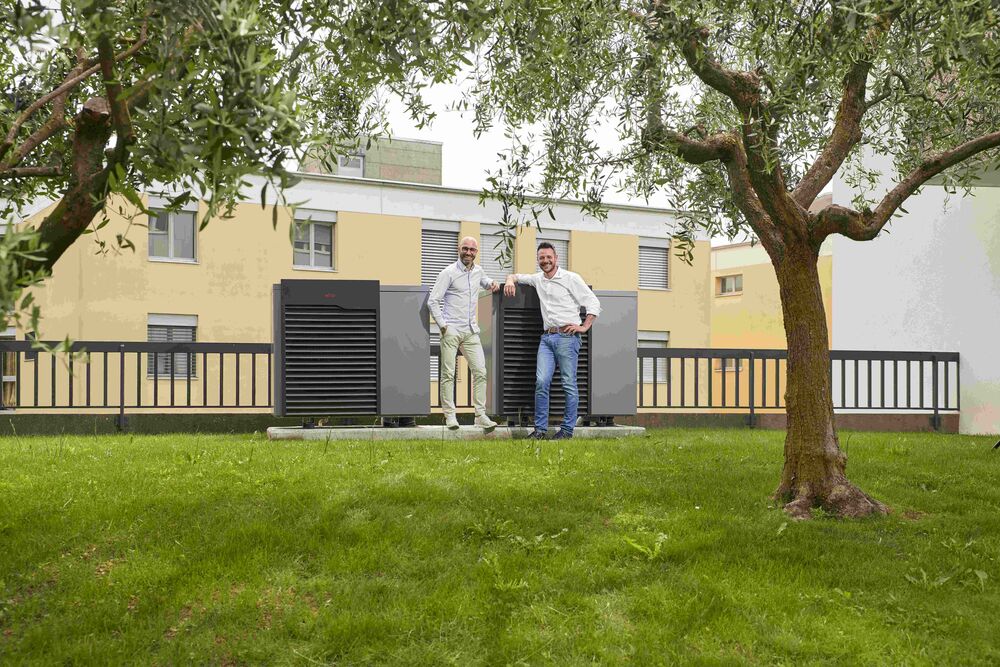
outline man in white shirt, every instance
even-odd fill
[[[537,251],[537,260],[540,271],[533,274],[514,274],[507,276],[503,294],[512,297],[515,293],[515,283],[531,285],[536,289],[539,297],[544,330],[537,352],[534,429],[529,438],[543,439],[548,428],[550,387],[556,364],[558,365],[565,394],[565,412],[560,429],[553,439],[572,439],[578,411],[579,395],[576,376],[582,334],[588,331],[600,313],[600,304],[595,294],[578,274],[559,268],[555,249],[549,242],[540,242]],[[581,325],[580,320],[580,308],[585,308],[586,316]]]
[[[459,244],[459,260],[443,269],[437,278],[428,300],[429,309],[440,330],[440,401],[448,429],[458,429],[454,399],[455,368],[457,353],[460,347],[473,375],[473,396],[476,414],[475,425],[491,432],[497,425],[486,413],[486,364],[480,339],[476,313],[480,288],[496,292],[501,288],[498,283],[490,279],[475,261],[478,251],[478,241],[471,237],[463,237]]]

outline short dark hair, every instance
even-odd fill
[[[556,249],[549,241],[543,241],[538,244],[536,251],[536,255],[539,250],[545,249],[552,249],[553,253],[557,255]]]

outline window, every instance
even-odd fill
[[[568,231],[552,230],[548,230],[543,236],[539,236],[536,241],[536,246],[542,242],[547,242],[553,245],[557,256],[558,266],[565,269],[569,269],[570,265],[570,235]]]
[[[196,260],[195,225],[196,214],[192,211],[168,212],[164,210],[151,209],[149,214],[148,243],[148,253],[150,258],[183,261],[192,261]]]
[[[347,176],[360,177],[364,177],[364,170],[365,156],[358,154],[350,154],[338,156],[338,175]]]
[[[310,268],[334,270],[334,231],[335,223],[331,221],[295,220],[293,230],[293,266],[301,268]]]
[[[503,262],[502,255],[505,248],[505,241],[502,227],[495,225],[482,225],[479,258],[479,262],[485,273],[492,279],[500,283],[504,282],[507,275],[513,272],[510,256]]]
[[[421,237],[421,285],[432,287],[441,271],[446,267],[458,260],[459,223],[436,221],[423,221]]]
[[[639,289],[659,289],[664,290],[669,289],[669,240],[649,239],[640,239],[639,252]]]
[[[717,295],[731,295],[743,293],[743,277],[741,273],[736,275],[723,276],[716,279],[717,283]]]
[[[646,349],[664,349],[669,347],[669,332],[651,331],[638,331],[638,347]],[[644,358],[642,361],[642,379],[644,383],[649,383],[653,381],[653,358]],[[666,382],[667,376],[667,367],[668,359],[656,359],[656,379],[657,383]]]
[[[161,343],[170,342],[181,343],[196,342],[197,315],[171,315],[151,314],[148,316],[147,335],[148,341]],[[147,372],[150,377],[169,378],[172,370],[175,378],[196,377],[196,355],[192,353],[151,353],[147,355]]]

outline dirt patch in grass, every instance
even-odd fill
[[[164,633],[164,639],[169,640],[167,641],[174,639],[180,631],[184,629],[184,628],[191,619],[193,615],[193,611],[191,605],[185,605],[179,614],[177,622]]]

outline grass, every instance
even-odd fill
[[[663,430],[632,440],[553,442],[268,442],[261,436],[147,436],[0,439],[0,663],[545,664],[801,663],[998,664],[1000,655],[996,613],[1000,606],[1000,456],[988,438],[915,434],[845,434],[852,478],[896,510],[889,518],[844,523],[818,515],[813,522],[792,523],[767,501],[780,469],[782,433],[743,430]]]

